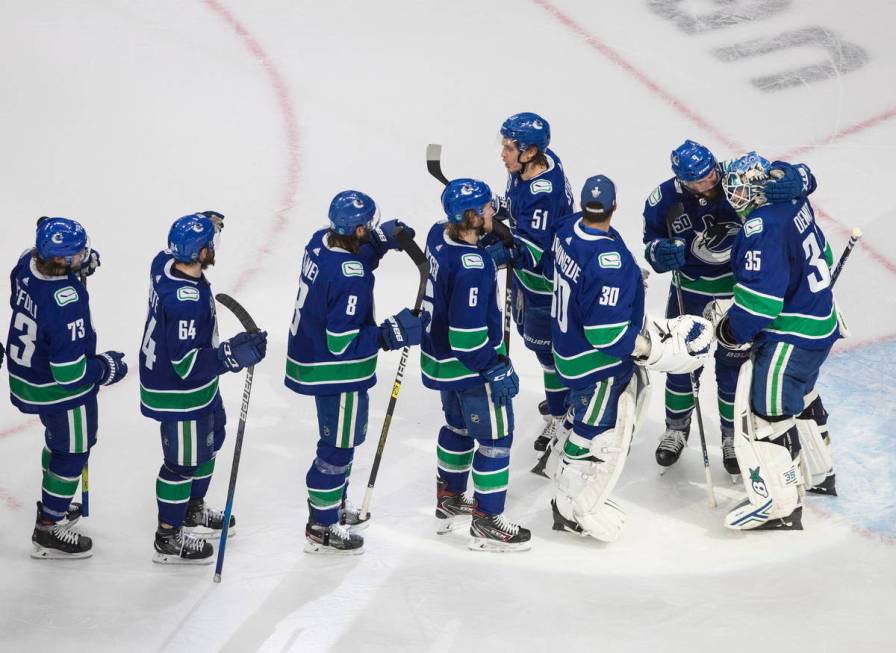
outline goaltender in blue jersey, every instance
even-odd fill
[[[709,323],[700,317],[682,316],[667,320],[645,319],[644,304],[645,291],[641,271],[617,230],[609,225],[616,208],[616,186],[607,177],[600,175],[587,179],[581,194],[582,212],[571,215],[558,230],[552,244],[553,276],[552,332],[553,357],[559,377],[570,390],[569,409],[564,429],[551,447],[544,471],[554,479],[553,517],[555,529],[576,532],[610,543],[618,538],[625,524],[625,510],[610,496],[624,465],[637,424],[638,407],[646,404],[646,372],[635,373],[636,363],[658,371],[688,372],[700,366],[707,357],[712,333]]]
[[[740,373],[735,400],[735,449],[748,497],[727,514],[725,524],[731,529],[802,528],[802,484],[821,494],[836,495],[826,412],[815,388],[820,369],[841,332],[841,322],[831,288],[831,250],[807,199],[801,198],[778,204],[767,204],[765,194],[773,164],[753,152],[724,164],[722,182],[727,198],[744,221],[733,247],[732,264],[735,280],[733,302],[717,300],[707,307],[707,316],[714,321],[719,342],[723,347],[750,351],[751,363]]]

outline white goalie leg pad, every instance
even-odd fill
[[[750,360],[742,365],[739,375],[734,404],[734,433],[735,451],[747,495],[745,500],[728,512],[725,518],[725,527],[736,530],[746,530],[761,527],[770,520],[787,517],[801,505],[801,476],[799,468],[799,455],[795,461],[786,447],[766,441],[781,436],[794,426],[796,420],[792,418],[775,422],[769,422],[753,414],[750,408],[750,393],[753,366]]]
[[[633,379],[636,385],[635,396],[635,413],[633,431],[633,437],[639,433],[640,429],[644,422],[644,419],[649,402],[652,389],[650,381],[650,376],[646,369],[640,366],[636,365],[634,369]]]
[[[556,431],[556,438],[551,444],[551,448],[550,453],[544,467],[544,471],[547,477],[553,479],[560,463],[565,445],[572,432],[571,428],[566,428],[563,422]]]
[[[617,407],[617,419],[614,429],[599,436],[590,442],[591,457],[601,461],[571,459],[562,457],[553,476],[555,487],[555,501],[557,509],[564,518],[580,527],[583,534],[605,542],[617,541],[625,525],[625,511],[609,496],[618,481],[627,458],[635,426],[637,379],[634,375],[620,398]],[[588,441],[572,432],[568,440],[581,447],[588,446]]]
[[[809,487],[814,487],[824,482],[827,477],[833,472],[833,461],[829,441],[825,439],[820,427],[814,419],[804,419],[796,418],[796,424],[802,449],[801,453],[802,473]],[[818,392],[814,390],[805,396],[804,405],[809,406],[818,396]]]

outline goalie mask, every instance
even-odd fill
[[[769,178],[770,162],[755,152],[750,152],[741,157],[723,162],[722,186],[726,197],[729,203],[742,219],[746,218],[752,210],[766,202],[763,190],[765,184]]]

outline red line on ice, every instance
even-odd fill
[[[531,0],[534,4],[540,7],[583,40],[591,47],[663,100],[672,108],[696,126],[706,132],[731,149],[736,150],[744,150],[745,148],[716,128],[683,101],[674,96],[651,78],[623,57],[613,48],[590,32],[574,19],[547,0]],[[838,132],[819,144],[824,144],[838,138],[861,131],[875,125],[896,115],[896,107],[886,112]],[[889,272],[896,275],[896,264],[863,240],[858,248]],[[813,202],[813,207],[820,216],[832,224],[840,234],[848,238],[852,230]],[[796,150],[788,155],[800,154],[803,150]]]
[[[862,121],[851,126],[837,131],[827,137],[816,142],[798,147],[780,156],[781,160],[790,160],[812,150],[829,144],[842,138],[853,135],[882,123],[892,118],[896,117],[896,106],[891,108],[877,115]]]
[[[294,199],[298,186],[300,173],[298,123],[293,105],[283,78],[270,57],[258,41],[240,21],[217,0],[203,0],[206,6],[225,21],[235,32],[249,52],[261,65],[268,77],[276,96],[285,133],[288,159],[287,164],[287,182],[283,189],[279,206],[270,225],[264,242],[257,250],[259,254],[267,254],[271,252],[278,238],[288,225],[288,215],[295,203]],[[238,278],[232,290],[236,292],[244,288],[260,269],[262,260],[259,255],[254,264],[244,270]]]

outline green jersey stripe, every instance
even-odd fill
[[[527,270],[515,269],[514,272],[520,284],[528,291],[538,294],[550,295],[553,291],[553,284],[544,276],[530,272]]]
[[[562,356],[554,349],[553,354],[556,368],[562,377],[570,379],[580,378],[588,375],[620,364],[620,359],[605,354],[597,350],[584,352],[568,358]]]
[[[162,412],[188,412],[202,408],[210,404],[216,398],[218,391],[218,377],[216,377],[205,385],[198,388],[186,390],[155,390],[145,387],[141,382],[140,391],[141,403],[149,409]]]
[[[198,352],[198,349],[192,349],[183,357],[177,361],[172,361],[172,366],[176,374],[182,379],[186,379],[191,372],[195,363]]]
[[[473,351],[486,345],[488,341],[488,326],[474,329],[462,329],[450,327],[448,335],[450,347],[454,350],[466,352]]]
[[[67,389],[54,382],[46,384],[35,384],[10,373],[9,378],[10,391],[16,398],[25,403],[40,406],[56,404],[71,400],[87,394],[94,389],[94,384],[87,384],[71,389]]]
[[[360,330],[357,329],[340,333],[334,333],[326,330],[327,347],[331,354],[336,355],[341,355],[349,347],[351,343],[358,335]]]
[[[351,360],[315,363],[302,363],[287,357],[286,376],[299,384],[312,385],[347,383],[362,381],[370,378],[375,375],[377,360],[377,353],[367,358]]]
[[[680,272],[677,276],[680,280],[680,285],[683,290],[696,294],[707,295],[715,297],[731,297],[735,283],[735,279],[733,273],[729,273],[714,277],[701,276],[699,277],[691,277]],[[673,284],[676,282],[673,277]]]
[[[783,299],[761,293],[750,289],[737,283],[734,287],[734,302],[746,311],[757,316],[771,318],[773,319],[779,315],[783,307]]]
[[[837,329],[837,315],[833,305],[830,312],[827,316],[821,317],[803,314],[789,313],[780,313],[766,329],[768,331],[782,334],[793,335],[811,339],[821,339],[829,336]]]
[[[629,322],[621,322],[623,323],[590,326],[586,325],[584,329],[586,337],[590,344],[596,347],[608,347],[616,343],[624,334],[628,326]]]
[[[448,382],[452,382],[470,378],[479,378],[479,373],[471,370],[462,363],[456,358],[438,359],[421,350],[420,364],[422,373],[427,377],[436,381]],[[506,352],[503,342],[494,348],[499,355]]]
[[[86,373],[87,358],[83,355],[75,361],[64,363],[56,363],[50,362],[50,368],[53,378],[56,383],[65,384],[75,383],[83,379]]]

